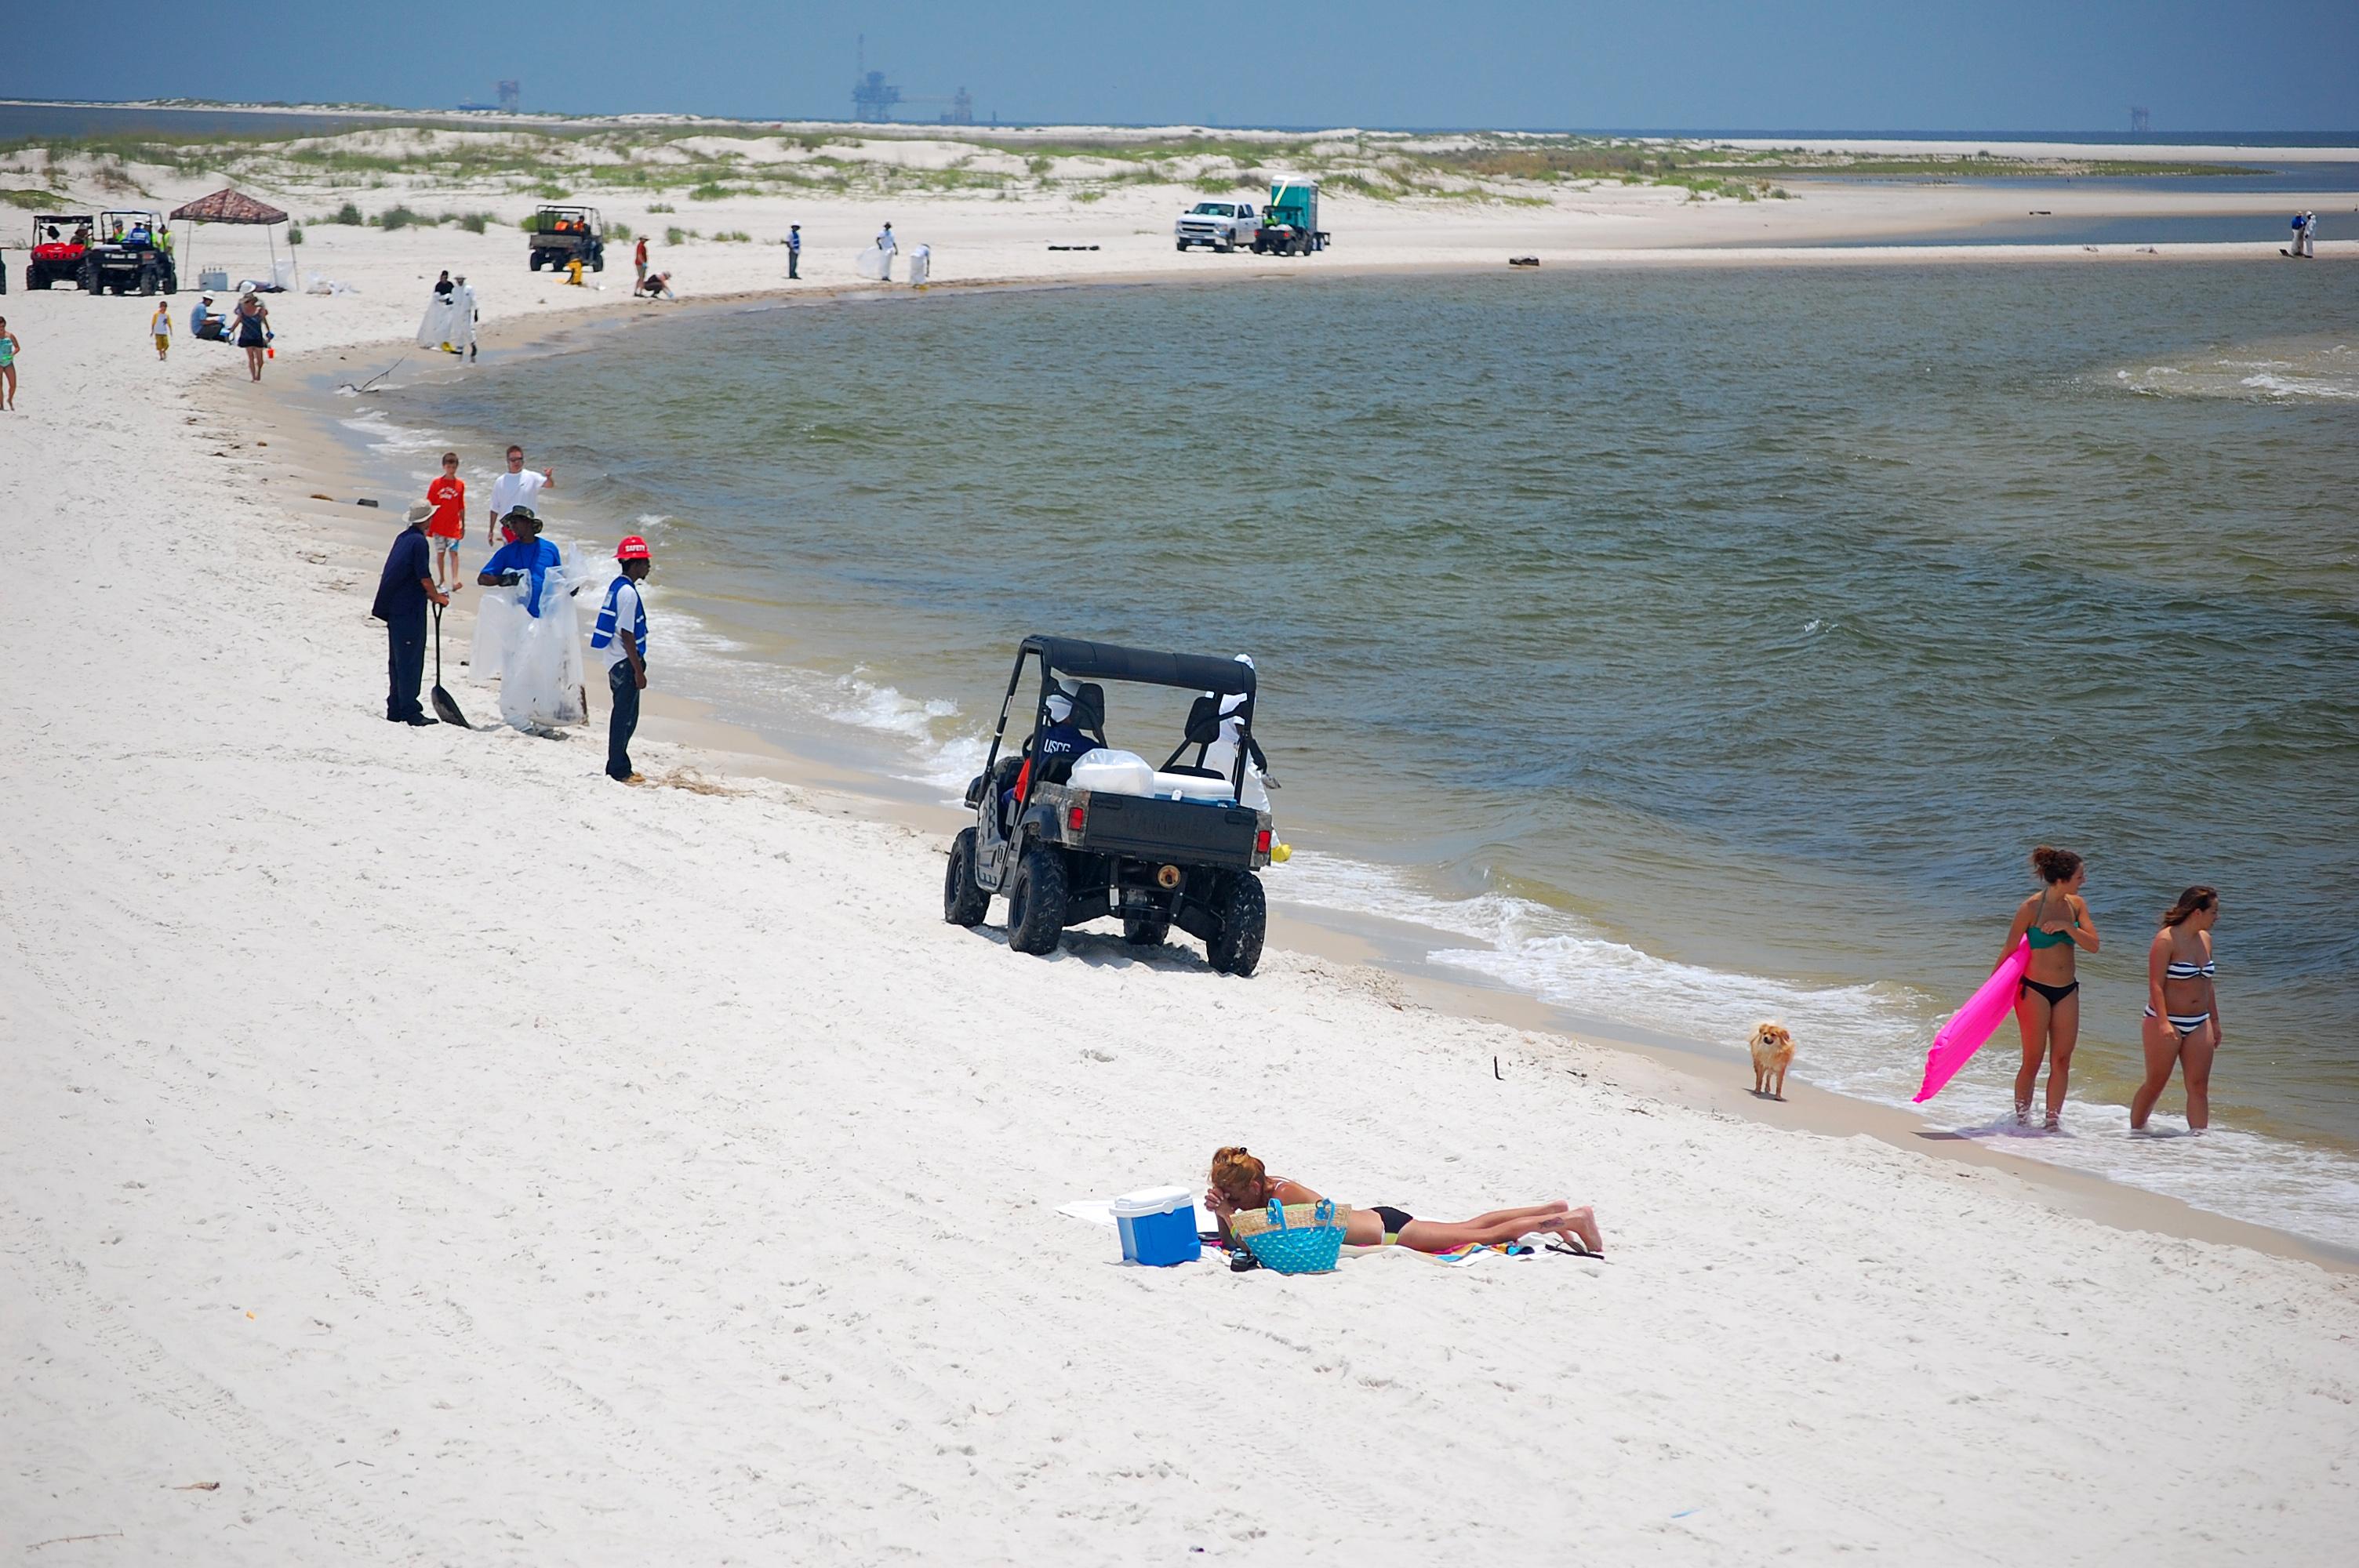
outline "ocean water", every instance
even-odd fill
[[[2016,1138],[2005,1114],[2017,1053],[2011,1024],[1930,1108],[1930,1123],[2350,1247],[2359,1241],[2359,1043],[2348,1028],[2359,929],[2359,306],[2340,266],[2229,265],[1622,271],[997,291],[693,312],[373,398],[367,435],[386,461],[451,438],[477,473],[510,438],[558,467],[557,532],[602,541],[639,530],[655,545],[658,679],[929,795],[951,796],[978,762],[1016,640],[1038,630],[1258,658],[1282,833],[1300,852],[1268,878],[1277,899],[1405,922],[1432,963],[1607,1020],[1699,1039],[1731,1054],[1759,1017],[1794,1026],[1803,1078],[1874,1099],[1906,1101],[1934,1026],[1988,972],[2038,841],[2079,849],[2105,950],[2084,962],[2084,1028],[2066,1136]],[[2223,1046],[2210,1138],[2128,1138],[2146,941],[2180,886],[2218,884]],[[1145,752],[1176,741],[1169,716],[1120,708],[1113,739]]]

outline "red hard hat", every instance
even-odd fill
[[[618,560],[650,559],[649,548],[645,539],[637,535],[623,538],[617,547],[614,557]]]

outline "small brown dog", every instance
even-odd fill
[[[1780,1024],[1766,1022],[1756,1027],[1748,1044],[1755,1076],[1754,1093],[1782,1100],[1786,1075],[1796,1053],[1791,1033]]]

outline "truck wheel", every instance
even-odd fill
[[[1232,254],[1235,248],[1234,241],[1216,243],[1214,246],[1216,253],[1223,254]]]
[[[1187,242],[1182,241],[1175,243],[1175,250],[1183,254],[1190,248]]]
[[[987,912],[990,895],[978,885],[975,876],[977,829],[970,825],[954,838],[947,865],[944,892],[944,917],[947,922],[969,929],[980,925]]]
[[[152,269],[143,268],[139,276],[138,291],[142,297],[151,297],[158,291],[158,282],[157,276]]]
[[[542,257],[539,252],[535,251],[528,254],[528,270],[535,272],[539,271],[542,264]]]
[[[1258,879],[1249,872],[1236,874],[1220,903],[1221,926],[1207,946],[1208,960],[1215,972],[1247,977],[1254,972],[1261,955],[1266,929],[1266,899]]]
[[[597,273],[603,273],[604,264],[603,261],[603,251],[594,256],[591,263],[591,270]]]
[[[1060,852],[1051,848],[1035,845],[1023,853],[1009,894],[1008,942],[1012,950],[1043,956],[1054,953],[1060,940],[1064,923],[1067,887],[1064,863]]]
[[[1141,947],[1154,947],[1163,946],[1168,939],[1170,925],[1169,917],[1161,915],[1125,915],[1124,920],[1124,939],[1129,945]]]

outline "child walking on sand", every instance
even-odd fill
[[[13,411],[17,378],[14,362],[21,348],[20,341],[8,331],[5,317],[0,317],[0,411]]]
[[[434,574],[438,585],[447,592],[456,593],[463,584],[459,553],[465,535],[465,487],[458,473],[459,460],[455,452],[443,453],[440,475],[429,483],[425,500],[434,509],[427,531],[434,554]]]
[[[159,362],[167,361],[172,333],[172,326],[168,305],[159,300],[149,327]]]

